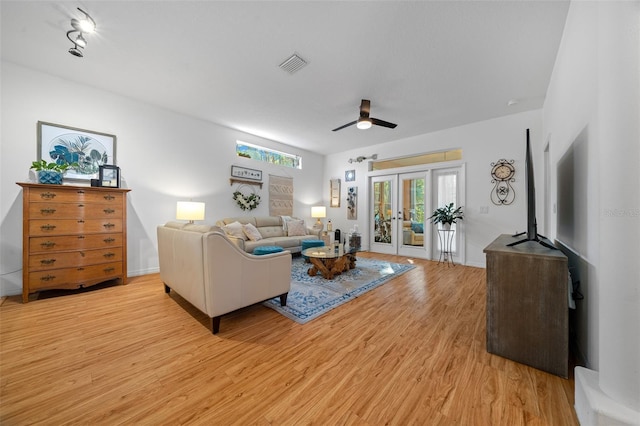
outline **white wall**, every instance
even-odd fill
[[[550,162],[552,171],[551,199],[557,205],[557,213],[553,213],[551,224],[552,234],[577,254],[581,262],[577,262],[571,272],[575,281],[579,279],[585,299],[577,304],[578,315],[577,334],[578,345],[585,362],[594,368],[598,369],[598,283],[594,267],[599,261],[598,207],[600,194],[597,189],[599,180],[598,140],[597,99],[597,32],[593,30],[595,8],[588,13],[592,16],[578,18],[572,5],[573,14],[568,18],[545,103],[543,120],[545,136],[549,141]]]
[[[369,244],[367,232],[369,213],[368,162],[348,163],[349,158],[378,154],[378,160],[458,148],[463,149],[463,161],[466,165],[466,198],[463,202],[465,214],[464,224],[466,235],[466,265],[485,267],[484,248],[500,234],[526,231],[526,197],[524,191],[524,167],[526,128],[530,129],[532,143],[536,153],[534,160],[538,191],[537,214],[539,229],[544,229],[542,209],[543,191],[543,167],[541,110],[528,112],[515,114],[388,143],[327,156],[325,164],[325,176],[324,193],[329,194],[329,178],[340,178],[342,182],[342,200],[340,209],[328,208],[328,214],[337,228],[348,231],[356,222],[363,235],[365,248]],[[489,200],[492,189],[490,170],[490,164],[502,158],[515,161],[516,175],[513,185],[516,195],[513,204],[506,206],[496,206]],[[358,186],[358,221],[346,220],[346,191],[348,186]],[[344,183],[345,170],[356,169],[356,182]],[[488,206],[488,214],[480,214],[480,206]],[[374,131],[391,131],[387,129],[374,129]]]
[[[117,135],[117,164],[121,169],[124,187],[132,189],[128,196],[128,275],[136,275],[158,271],[156,226],[175,218],[176,201],[191,199],[206,202],[206,221],[212,223],[221,217],[247,215],[268,215],[268,175],[272,174],[294,177],[294,214],[312,223],[309,206],[321,202],[323,197],[316,179],[323,173],[324,157],[186,116],[120,96],[21,67],[2,61],[1,78],[1,114],[2,124],[0,150],[0,295],[20,294],[22,290],[22,208],[20,187],[14,183],[29,179],[28,169],[37,156],[36,124],[39,120]],[[241,211],[231,197],[237,185],[229,186],[230,164],[263,170],[264,188],[258,191],[262,198],[262,204],[250,213]],[[235,143],[237,139],[289,152],[303,156],[304,171],[271,165],[235,156]],[[250,191],[248,187],[241,190],[246,193]]]
[[[578,303],[577,330],[578,343],[589,367],[598,373],[576,368],[576,411],[582,424],[640,424],[640,266],[640,113],[640,2],[572,2],[544,107],[544,132],[551,142],[552,188],[557,188],[551,198],[557,200],[558,209],[556,230],[558,238],[576,254],[576,264],[585,299]]]

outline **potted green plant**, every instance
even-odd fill
[[[67,170],[78,166],[78,163],[67,163],[59,164],[54,162],[50,163],[43,159],[32,162],[31,169],[35,170],[37,174],[39,183],[44,184],[62,184],[63,175]]]
[[[454,203],[450,203],[450,204],[443,207],[437,208],[429,218],[432,223],[436,224],[441,223],[444,229],[450,229],[451,224],[455,223],[459,220],[463,220],[464,214],[461,206],[454,209]]]

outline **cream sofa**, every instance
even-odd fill
[[[167,294],[172,289],[194,306],[211,318],[211,327],[213,334],[218,333],[221,316],[232,311],[278,296],[282,305],[286,305],[287,296],[290,289],[291,273],[291,253],[287,251],[259,256],[249,255],[228,239],[224,232],[218,226],[200,225],[170,222],[157,228],[160,274]]]
[[[221,228],[234,222],[238,222],[244,225],[250,223],[256,227],[261,235],[262,239],[255,241],[227,235],[227,237],[237,245],[242,250],[251,254],[256,247],[265,246],[279,246],[293,253],[297,253],[301,251],[302,245],[302,241],[306,239],[319,239],[320,232],[309,227],[305,227],[306,231],[306,235],[300,236],[288,236],[283,225],[283,221],[281,216],[272,216],[254,217],[247,216],[243,217],[232,217],[221,219],[215,223]]]

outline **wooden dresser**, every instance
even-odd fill
[[[18,183],[23,189],[23,302],[27,304],[30,293],[48,289],[72,289],[89,286],[112,279],[119,279],[123,285],[127,279],[126,198],[127,189],[123,189],[27,183]]]
[[[506,245],[522,238],[504,234],[500,236],[484,249],[486,255],[487,305],[486,319],[487,351],[556,375],[567,378],[569,365],[568,284],[568,259],[560,250],[548,249],[534,240],[512,247]]]

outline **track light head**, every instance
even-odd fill
[[[76,46],[69,49],[69,53],[75,56],[79,57],[83,57],[83,54]]]
[[[82,37],[82,33],[81,33],[76,37],[75,42],[75,44],[83,48],[86,47],[87,43],[83,36]]]
[[[74,29],[81,32],[86,33],[91,33],[95,32],[96,24],[92,17],[86,12],[80,8],[76,8],[85,15],[85,18],[79,20],[75,18],[71,19],[71,24]]]

